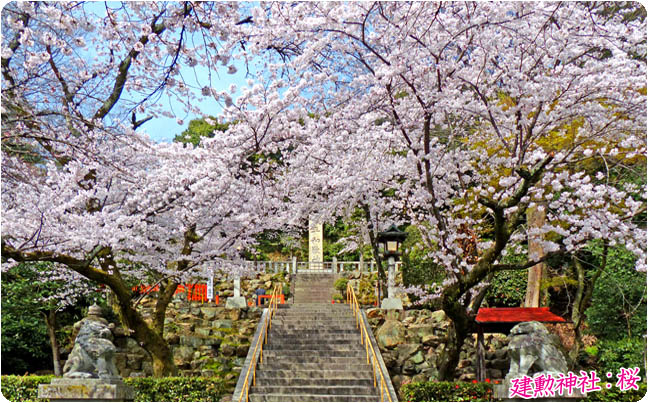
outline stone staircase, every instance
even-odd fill
[[[335,292],[334,283],[337,277],[335,274],[329,273],[300,273],[296,275],[294,295],[294,304],[325,303],[331,304],[332,297]]]
[[[273,318],[267,344],[263,347],[263,362],[256,368],[256,385],[250,388],[249,401],[286,402],[297,402],[380,401],[380,391],[373,386],[372,367],[367,363],[365,347],[360,344],[360,333],[348,304],[331,304],[332,296],[335,292],[333,285],[337,275],[330,273],[299,273],[295,280],[294,305],[280,305]],[[245,367],[239,383],[242,389]],[[243,390],[237,386],[237,391]]]
[[[259,365],[256,374],[256,385],[250,389],[249,401],[286,402],[380,401],[379,389],[373,387],[373,378],[371,366],[367,364],[365,349],[360,343],[360,334],[348,305],[337,305],[315,302],[315,298],[304,298],[310,302],[295,303],[292,307],[278,309],[272,321],[272,328],[269,333],[269,342],[264,348],[263,363]]]

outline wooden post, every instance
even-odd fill
[[[528,269],[528,277],[527,288],[524,307],[540,307],[540,302],[541,282],[544,269],[544,263],[540,263]],[[546,219],[545,206],[540,205],[527,210],[527,220],[529,229],[540,229],[545,223]],[[542,237],[534,236],[530,236],[528,240],[528,256],[529,260],[535,260],[544,256],[543,241]]]

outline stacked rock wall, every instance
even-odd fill
[[[217,375],[236,380],[246,356],[255,330],[262,313],[261,308],[253,307],[238,309],[228,309],[221,306],[212,306],[195,302],[175,301],[168,307],[165,328],[165,337],[169,343],[173,353],[175,362],[181,376],[210,376]],[[152,376],[152,358],[133,338],[127,336],[118,327],[115,332],[115,344],[118,349],[116,356],[116,365],[122,377]],[[144,314],[148,308],[143,308]]]
[[[438,359],[446,344],[450,322],[443,311],[432,311],[424,309],[399,311],[374,308],[367,310],[368,319],[372,328],[384,360],[396,389],[410,382],[420,382],[438,379]],[[497,334],[486,334],[485,339],[487,377],[494,379],[504,379],[509,364],[506,348],[508,342],[506,336]],[[470,381],[476,379],[476,336],[467,338],[462,349],[456,375],[460,381]]]
[[[185,376],[210,376],[217,375],[236,381],[262,312],[262,308],[252,307],[240,309],[229,309],[224,307],[226,298],[233,295],[233,281],[228,281],[214,282],[214,291],[220,298],[218,306],[211,302],[188,302],[185,293],[177,294],[167,308],[164,334],[172,349],[175,363],[179,370],[179,374]],[[151,376],[153,372],[151,356],[117,324],[114,331],[115,344],[118,349],[116,356],[116,364],[122,377]],[[241,284],[241,295],[253,302],[255,290],[261,288],[271,291],[275,284],[289,285],[289,280],[286,273],[270,273],[242,279]],[[154,300],[145,299],[139,309],[144,318],[152,321]]]

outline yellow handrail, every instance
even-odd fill
[[[369,334],[364,322],[360,315],[360,308],[353,288],[350,283],[347,286],[347,302],[352,310],[355,318],[357,327],[360,329],[361,337],[361,344],[365,346],[366,352],[367,363],[372,365],[372,370],[374,382],[374,387],[379,387],[380,391],[380,401],[385,401],[383,397],[385,394],[389,402],[392,402],[391,396],[382,369],[378,363],[376,354],[368,334]],[[380,375],[380,385],[377,386],[376,372]],[[370,352],[373,359],[374,360],[370,360]]]
[[[267,343],[268,332],[271,328],[271,321],[273,316],[276,311],[278,304],[278,297],[281,289],[278,284],[274,287],[268,307],[268,314],[263,324],[264,328],[260,335],[260,338],[256,345],[249,367],[246,374],[244,383],[239,398],[239,402],[243,401],[244,396],[245,398],[244,402],[249,402],[249,391],[250,387],[249,378],[250,373],[252,370],[252,378],[253,376],[252,386],[255,386],[256,382],[256,361],[257,351],[259,351],[259,363],[263,363],[263,345]]]

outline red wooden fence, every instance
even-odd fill
[[[186,292],[188,301],[199,301],[204,303],[208,301],[207,296],[207,284],[179,284],[174,294],[175,295],[179,293]],[[132,288],[133,291],[143,294],[151,292],[155,292],[159,291],[159,285],[154,286],[140,285]],[[217,305],[219,302],[219,296],[215,295],[213,300]]]

